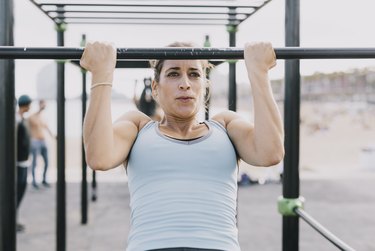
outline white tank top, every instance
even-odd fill
[[[237,174],[238,170],[236,153],[224,127],[216,121],[210,121],[203,122],[210,128],[208,133],[201,138],[189,141],[176,140],[163,135],[160,131],[158,122],[150,122],[140,131],[129,156],[127,171],[130,196],[131,218],[127,251],[141,251],[153,249],[176,247],[184,247],[239,251],[237,223]]]

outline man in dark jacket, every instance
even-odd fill
[[[18,104],[19,108],[16,116],[17,134],[17,209],[18,209],[23,197],[26,190],[29,161],[28,161],[30,153],[30,135],[28,127],[27,122],[24,116],[30,109],[31,104],[32,100],[28,95],[21,95],[18,100]],[[21,224],[17,223],[17,231],[23,231],[25,227]]]

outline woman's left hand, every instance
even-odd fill
[[[273,68],[276,64],[276,55],[273,48],[271,43],[267,42],[249,42],[245,44],[244,49],[244,57],[246,65],[248,72],[257,71],[259,70],[267,72],[269,69]]]

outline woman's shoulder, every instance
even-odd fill
[[[227,128],[227,125],[233,120],[238,118],[239,116],[237,113],[229,110],[225,110],[217,114],[210,119],[220,124],[225,128]]]
[[[122,115],[115,123],[118,123],[129,122],[135,125],[139,131],[147,124],[152,121],[153,121],[150,117],[139,111],[135,110],[133,111],[129,111]]]

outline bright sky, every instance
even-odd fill
[[[301,22],[300,27],[301,47],[375,47],[375,34],[374,30],[375,18],[375,0],[358,0],[354,1],[344,0],[300,0],[301,10]],[[209,35],[213,47],[227,47],[229,42],[226,26],[143,26],[139,25],[133,26],[118,25],[114,26],[104,25],[69,25],[65,35],[65,45],[69,47],[79,47],[81,36],[84,32],[89,40],[101,40],[113,42],[119,47],[161,47],[175,41],[190,41],[203,45],[205,34]],[[27,0],[16,0],[15,5],[15,46],[37,47],[42,46],[56,46],[56,34],[52,21]],[[240,25],[237,35],[237,46],[241,47],[247,41],[270,41],[276,47],[284,47],[284,0],[274,0]],[[16,96],[27,93],[37,99],[36,82],[45,81],[53,85],[57,82],[54,75],[45,73],[41,74],[42,69],[53,63],[53,61],[41,60],[17,60],[16,65]],[[325,72],[342,71],[354,68],[375,67],[375,59],[358,59],[354,60],[301,60],[301,75],[307,75],[317,72]],[[135,81],[151,76],[151,72],[147,70],[117,70],[115,78],[115,89],[132,96]],[[67,64],[66,69],[66,97],[73,97],[79,95],[81,91],[81,74],[77,67]],[[270,75],[273,79],[282,78],[284,70],[283,60],[279,60],[277,67],[271,70]],[[246,82],[246,74],[243,63],[239,63],[237,77],[238,82]],[[222,65],[216,70],[221,74],[226,74],[227,66]]]

